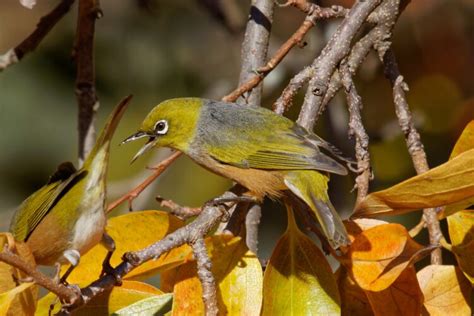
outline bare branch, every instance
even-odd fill
[[[76,292],[72,289],[54,281],[49,277],[40,272],[40,271],[17,255],[7,250],[2,251],[4,252],[0,252],[0,260],[12,266],[17,268],[25,273],[33,279],[37,284],[54,293],[63,301],[70,303],[77,303],[80,298]]]
[[[140,265],[152,259],[157,259],[162,255],[168,251],[184,244],[195,244],[197,240],[202,239],[221,219],[224,214],[222,207],[212,206],[206,206],[198,217],[194,221],[166,236],[161,240],[139,251],[124,254],[123,260],[115,269],[115,276],[111,275],[106,275],[95,281],[85,288],[81,289],[82,300],[76,300],[74,304],[63,306],[60,315],[69,315],[72,311],[85,304],[95,297],[111,289],[116,284],[116,276],[122,277]]]
[[[217,298],[217,294],[216,283],[213,275],[211,271],[211,266],[212,264],[208,255],[203,238],[198,238],[192,245],[193,254],[196,259],[197,263],[197,274],[202,286],[202,294],[205,307],[205,313],[209,316],[213,316],[218,314]]]
[[[259,204],[253,204],[248,211],[245,221],[246,227],[246,243],[249,250],[256,254],[258,253],[258,232],[261,216],[262,216],[261,207]]]
[[[355,147],[358,171],[359,173],[355,181],[357,189],[357,199],[356,203],[363,199],[368,194],[370,177],[371,177],[370,162],[370,156],[368,151],[369,139],[362,122],[361,112],[362,106],[361,98],[358,94],[350,72],[346,63],[340,66],[340,71],[342,75],[342,82],[345,89],[349,111],[350,118],[349,119],[349,134],[351,137],[355,136]]]
[[[369,0],[365,1],[360,1],[356,2],[349,12],[347,16],[341,23],[334,34],[320,54],[315,60],[311,66],[313,70],[311,74],[313,75],[309,83],[302,108],[298,119],[298,123],[309,130],[312,130],[314,125],[316,116],[320,108],[328,87],[331,77],[337,66],[350,52],[352,41],[357,34],[360,28],[371,12],[380,4],[381,0]]]
[[[334,6],[330,8],[321,8],[315,4],[311,4],[310,9],[307,10],[308,15],[307,16],[301,25],[289,39],[282,45],[268,62],[263,66],[259,68],[255,67],[251,68],[252,76],[248,76],[245,81],[241,81],[239,87],[223,98],[223,101],[232,102],[245,93],[253,89],[280,63],[293,47],[301,44],[305,35],[315,24],[318,19],[342,17],[346,15],[347,9],[340,6]],[[282,114],[283,111],[278,110],[277,113]]]
[[[274,0],[252,0],[250,10],[249,17],[244,38],[242,45],[241,60],[241,71],[239,81],[239,85],[250,80],[254,75],[254,70],[262,66],[265,62],[267,58],[268,45],[273,18]],[[260,105],[261,101],[262,85],[257,86],[261,80],[258,81],[251,92],[241,103],[246,103],[254,105]],[[244,92],[238,94],[243,94]]]
[[[429,170],[428,164],[425,151],[419,135],[414,125],[410,109],[406,100],[405,92],[408,91],[408,86],[404,81],[400,73],[396,59],[392,49],[387,49],[383,55],[384,70],[385,76],[391,81],[393,88],[393,94],[396,114],[401,128],[404,133],[408,150],[411,156],[417,174],[423,173]],[[443,237],[435,208],[430,208],[423,211],[423,217],[429,232],[430,244],[435,245],[439,245],[440,241]],[[442,264],[442,256],[441,249],[437,248],[431,254],[431,264]]]
[[[202,208],[200,207],[193,207],[195,208],[180,205],[171,200],[166,200],[158,196],[155,198],[159,204],[163,207],[166,207],[170,209],[171,214],[172,214],[184,220],[194,216],[198,215],[202,212]]]
[[[38,23],[35,30],[24,40],[19,45],[0,56],[0,72],[12,65],[18,62],[27,54],[35,50],[40,43],[52,29],[70,9],[75,0],[62,0],[51,12],[41,18]]]
[[[79,0],[79,4],[77,26],[77,32],[75,41],[74,54],[77,66],[77,70],[75,90],[79,112],[78,117],[79,145],[79,161],[81,166],[95,142],[95,126],[94,128],[95,115],[99,107],[98,99],[96,94],[95,85],[94,50],[94,41],[95,21],[102,16],[102,12],[100,8],[98,0]]]

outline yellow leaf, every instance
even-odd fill
[[[159,296],[163,294],[160,290],[148,284],[137,281],[130,281],[124,280],[122,285],[120,287],[116,286],[112,290],[94,298],[88,304],[74,312],[74,316],[103,315],[111,315],[116,311],[146,298]],[[39,300],[36,316],[48,316],[50,305],[55,303],[53,312],[50,314],[54,315],[59,311],[61,307],[56,297],[53,293],[49,293]]]
[[[450,159],[451,159],[466,151],[474,148],[474,119],[466,126],[461,135],[458,139],[451,153]],[[447,206],[442,213],[438,214],[439,219],[442,219],[456,212],[464,209],[468,207],[474,203],[474,198],[472,197],[452,205]]]
[[[108,233],[114,240],[117,248],[111,259],[111,265],[116,266],[122,261],[121,258],[125,252],[138,250],[144,248],[161,239],[168,234],[183,226],[182,221],[166,212],[158,211],[136,211],[109,219],[106,229]],[[102,268],[102,264],[107,252],[103,246],[99,244],[92,249],[80,258],[80,264],[76,267],[68,278],[68,282],[72,284],[86,285],[98,278]],[[184,262],[184,260],[189,254],[189,250],[183,247],[179,247],[161,257],[157,260],[152,260],[136,268],[125,277],[127,279],[143,279],[158,272],[162,269],[169,268]],[[62,266],[62,272],[63,274],[68,266]]]
[[[401,224],[383,224],[367,229],[356,236],[347,253],[342,257],[341,261],[348,270],[352,278],[362,289],[370,291],[382,291],[389,287],[400,275],[408,266],[423,255],[428,253],[432,249],[424,248],[413,240],[409,235],[406,229]]]
[[[218,285],[218,305],[220,315],[258,315],[260,311],[262,302],[262,269],[258,258],[247,249],[244,241],[240,238],[221,235],[216,235],[206,239],[206,244],[212,263],[212,272]],[[172,315],[204,315],[204,309],[202,301],[202,288],[196,273],[196,264],[194,260],[165,273],[164,282],[168,283],[167,288],[174,284]]]
[[[264,298],[262,315],[340,315],[340,299],[336,281],[329,264],[320,249],[314,244],[312,240],[300,231],[295,222],[292,209],[288,205],[288,228],[277,244],[273,252],[264,274]]]
[[[451,153],[450,158],[451,159],[466,151],[474,148],[474,120],[471,120],[466,126],[457,141]]]
[[[336,275],[338,282],[338,286],[341,298],[341,315],[362,316],[369,316],[373,315],[371,307],[366,294],[350,277],[347,273],[347,269],[341,267],[337,270]]]
[[[22,284],[18,286],[18,280],[27,277],[27,275],[18,269],[11,266],[3,262],[0,262],[0,296],[3,296],[3,303],[0,303],[0,315],[29,315],[33,314],[36,308],[36,303],[38,295],[38,286],[29,284],[28,286]],[[0,252],[8,245],[9,249],[31,265],[36,267],[36,265],[32,254],[27,245],[19,242],[15,242],[13,236],[9,233],[0,233]]]
[[[4,292],[0,294],[0,315],[27,315],[34,312],[34,308],[30,313],[25,309],[21,308],[22,309],[15,309],[15,313],[13,310],[15,308],[14,304],[19,304],[21,303],[18,298],[21,294],[25,292],[35,283],[30,282],[28,283],[24,283],[8,291]]]
[[[424,295],[424,306],[428,314],[432,316],[443,316],[447,315],[454,316],[471,316],[470,302],[471,290],[471,285],[458,268],[454,266],[438,265],[431,265],[424,268],[416,274],[422,291]]]
[[[459,203],[474,197],[474,158],[474,149],[470,149],[460,154],[451,160],[443,164],[424,173],[411,178],[387,189],[370,194],[356,206],[354,216],[359,217],[367,217],[403,213],[419,209],[442,206],[452,204]]]
[[[419,286],[415,270],[412,266],[403,271],[394,283],[384,290],[377,292],[366,291],[367,296],[373,311],[375,315],[392,316],[397,316],[401,315],[406,316],[420,316],[423,304],[423,295]]]
[[[460,268],[473,285],[474,283],[474,210],[465,210],[453,214],[447,217],[448,227],[450,237],[452,245],[452,252],[454,253]]]

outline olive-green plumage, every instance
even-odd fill
[[[138,132],[130,137],[126,141],[149,136],[149,141],[137,154],[134,159],[150,148],[164,146],[174,148],[186,154],[199,164],[216,173],[236,181],[249,189],[250,194],[260,199],[267,195],[274,198],[279,197],[288,189],[305,202],[314,212],[322,227],[323,231],[334,248],[348,244],[349,240],[342,222],[329,200],[327,193],[328,172],[344,175],[348,173],[344,167],[320,151],[319,146],[332,151],[333,147],[312,133],[288,119],[262,107],[240,105],[197,98],[181,98],[164,101],[153,109],[144,120]]]
[[[110,142],[116,128],[126,108],[130,97],[119,104],[111,114],[100,136],[81,169],[76,170],[70,162],[62,163],[50,178],[47,184],[27,198],[17,209],[10,226],[10,230],[16,240],[27,244],[30,248],[37,263],[43,265],[51,265],[58,263],[74,262],[76,260],[71,252],[83,254],[102,240],[106,222],[105,210],[106,180]]]

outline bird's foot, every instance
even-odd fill
[[[110,262],[110,258],[112,254],[112,252],[108,252],[108,253],[102,264],[102,270],[100,276],[101,277],[108,275],[111,275],[115,280],[115,285],[120,286],[122,285],[122,278],[117,272],[111,265]]]
[[[255,197],[244,195],[240,196],[226,197],[218,197],[206,202],[204,206],[218,206],[222,205],[226,206],[226,203],[235,203],[233,204],[240,203],[256,203],[259,201]]]

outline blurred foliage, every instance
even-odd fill
[[[101,128],[105,118],[119,99],[130,93],[135,95],[113,142],[111,157],[109,199],[115,199],[135,185],[149,173],[144,167],[158,161],[165,153],[159,152],[129,166],[129,160],[140,145],[114,146],[135,130],[140,121],[153,106],[166,98],[188,96],[219,98],[236,86],[239,70],[242,33],[249,2],[228,1],[217,15],[199,1],[150,0],[146,1],[101,1],[105,16],[96,25],[96,65],[97,89],[101,104],[96,125]],[[76,118],[77,108],[74,92],[75,73],[70,54],[75,32],[76,7],[60,22],[31,55],[0,74],[0,127],[0,231],[6,230],[13,210],[26,196],[42,185],[60,162],[67,160],[76,162],[77,146]],[[474,117],[474,86],[471,73],[474,68],[474,47],[472,43],[474,24],[474,5],[472,1],[413,1],[402,15],[395,29],[394,48],[398,56],[401,70],[411,88],[408,97],[432,167],[447,160],[454,142],[467,122]],[[371,190],[381,189],[414,175],[414,171],[395,117],[390,86],[384,78],[376,56],[371,54],[359,72],[357,84],[364,102],[363,118],[371,140],[371,151],[375,176]],[[226,180],[211,174],[183,157],[168,170],[134,205],[138,208],[155,208],[154,196],[158,194],[184,204],[195,206],[223,191],[230,183]],[[303,49],[294,49],[279,67],[266,79],[264,105],[269,107],[292,76],[314,58],[337,22],[320,23],[307,36],[308,45]],[[32,10],[25,9],[15,0],[1,0],[0,5],[0,54],[16,45],[32,31],[39,18],[50,10],[58,1],[43,0]],[[317,123],[317,133],[350,153],[354,144],[347,139],[347,113],[338,99]],[[277,8],[269,52],[274,52],[301,23],[303,15],[293,8]],[[333,177],[331,192],[336,207],[348,214],[352,208],[354,196],[350,193],[353,183],[351,178]],[[263,217],[264,240],[275,242],[278,235],[272,226],[284,229],[284,212],[280,211],[279,216]],[[299,109],[295,106],[287,116],[295,118]],[[265,212],[274,212],[275,205],[270,205]],[[352,1],[337,1],[349,6]]]

